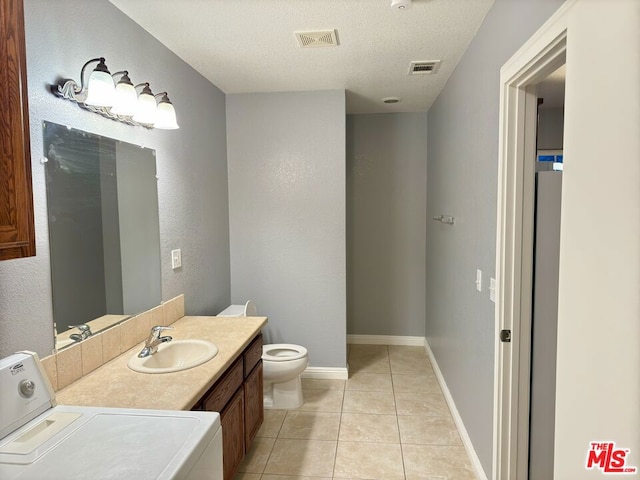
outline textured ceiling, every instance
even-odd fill
[[[109,0],[116,6],[228,95],[235,93],[343,89],[347,91],[347,113],[366,113],[426,111],[434,101],[477,31],[494,0],[414,0],[411,8],[404,10],[391,10],[389,0],[153,0]],[[337,29],[339,46],[301,49],[294,35],[295,31]],[[442,60],[438,72],[432,75],[407,75],[411,60]],[[382,103],[380,99],[391,96],[401,97],[403,101],[392,105]]]

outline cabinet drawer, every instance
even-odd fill
[[[258,335],[255,339],[246,349],[244,353],[244,377],[246,378],[257,363],[261,360],[262,354],[262,345],[263,347],[262,335]]]
[[[223,378],[215,384],[211,392],[204,402],[204,410],[209,411],[220,412],[225,406],[234,394],[243,383],[243,359],[239,358],[229,369]]]

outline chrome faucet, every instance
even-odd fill
[[[80,333],[75,333],[70,335],[69,338],[74,341],[79,342],[88,338],[93,335],[89,325],[83,323],[78,325],[70,325],[69,328],[77,328]]]
[[[161,332],[165,330],[173,329],[173,327],[167,327],[158,325],[151,328],[150,334],[145,343],[144,347],[138,355],[139,358],[144,358],[152,355],[157,352],[158,346],[162,343],[168,342],[172,340],[172,336],[160,336]]]

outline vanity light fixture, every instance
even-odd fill
[[[50,87],[52,92],[57,96],[76,102],[80,107],[111,119],[132,125],[141,126],[146,128],[173,129],[179,128],[177,123],[175,110],[166,92],[154,95],[148,82],[140,83],[134,87],[127,70],[119,71],[112,75],[109,71],[103,57],[98,57],[90,60],[83,65],[80,75],[80,85],[72,79],[64,79]],[[87,66],[95,62],[99,62],[90,75],[85,86],[85,71]],[[119,77],[118,83],[113,81]],[[137,93],[139,86],[143,88]]]

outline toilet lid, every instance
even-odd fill
[[[279,362],[295,360],[306,357],[308,353],[306,348],[298,345],[290,344],[269,344],[267,345],[263,345],[263,350],[262,359],[265,360],[275,362]]]
[[[257,309],[255,305],[252,301],[253,300],[248,300],[245,305],[244,310],[244,315],[247,317],[257,316]]]

